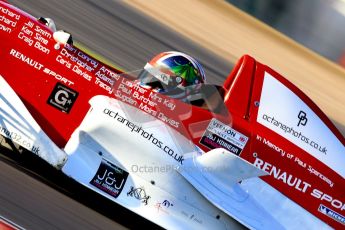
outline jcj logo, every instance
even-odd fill
[[[105,159],[102,159],[102,161],[96,173],[90,183],[99,189],[107,193],[115,198],[117,198],[120,194],[125,184],[129,174],[124,170],[114,164],[110,162]]]

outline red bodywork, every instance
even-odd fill
[[[0,54],[1,56],[0,73],[17,93],[38,123],[55,144],[63,148],[90,108],[88,102],[95,95],[106,95],[121,100],[125,100],[114,93],[117,89],[125,96],[125,92],[119,89],[126,86],[129,90],[130,81],[114,74],[120,71],[104,64],[75,47],[54,48],[55,42],[51,31],[33,17],[0,1],[1,13],[8,21],[2,21],[0,30],[1,44]],[[322,201],[308,194],[309,190],[303,191],[303,183],[307,183],[321,191],[325,191],[334,199],[343,199],[345,190],[344,179],[320,161],[292,143],[257,122],[258,106],[262,89],[264,73],[269,73],[293,91],[318,114],[321,119],[333,132],[344,146],[344,138],[329,120],[309,98],[279,74],[268,67],[259,63],[250,56],[244,56],[239,61],[224,83],[223,87],[225,91],[224,103],[229,112],[225,115],[215,114],[207,110],[194,106],[187,105],[182,102],[161,96],[164,100],[168,100],[176,105],[177,111],[172,112],[165,106],[149,106],[142,110],[150,113],[156,111],[168,114],[170,119],[182,122],[178,127],[171,126],[192,139],[196,145],[206,151],[211,150],[199,143],[204,131],[212,118],[216,117],[249,138],[248,142],[239,156],[253,163],[257,154],[264,161],[302,180],[298,185],[291,186],[271,176],[262,178],[265,181],[310,212],[335,228],[342,228],[342,224],[320,213],[318,209],[320,204],[328,205],[327,200]],[[314,168],[332,178],[334,185],[331,189],[327,184],[317,177],[312,177],[294,162],[275,154],[271,148],[256,139],[258,135],[279,146],[284,146],[287,152],[292,153],[304,162],[308,162]],[[47,103],[58,82],[78,93],[75,101],[70,111],[64,112]],[[345,212],[344,207],[335,211],[344,216]],[[140,103],[142,100],[129,95],[131,99]],[[149,97],[151,92],[147,91],[142,96]]]

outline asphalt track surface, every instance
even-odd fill
[[[72,33],[74,40],[112,61],[125,70],[136,70],[142,68],[147,61],[159,52],[170,50],[177,50],[185,52],[197,58],[204,66],[209,82],[220,84],[230,71],[232,67],[230,63],[194,44],[189,40],[180,36],[121,2],[109,0],[95,1],[87,0],[81,1],[55,0],[9,0],[9,2],[23,10],[37,17],[41,16],[53,18],[59,28]],[[30,154],[13,152],[3,149],[0,155],[0,215],[27,229],[97,229],[152,228],[157,227],[123,208],[114,204],[68,179]]]

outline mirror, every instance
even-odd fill
[[[54,40],[57,42],[54,47],[55,49],[59,49],[61,44],[63,45],[70,44],[68,45],[73,45],[73,42],[72,35],[62,30],[61,30],[54,32],[53,35]]]

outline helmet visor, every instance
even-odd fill
[[[144,70],[140,73],[139,79],[142,85],[147,85],[155,89],[159,89],[159,92],[166,92],[177,88],[178,85],[182,82],[182,78],[179,76],[170,76],[169,74],[161,72],[158,68],[156,68],[147,65]]]

